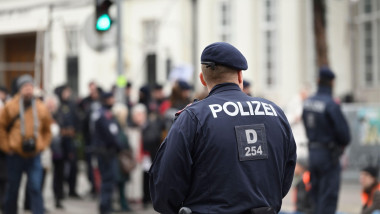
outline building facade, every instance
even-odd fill
[[[123,73],[136,89],[145,84],[162,83],[168,89],[175,78],[182,78],[194,84],[197,91],[202,87],[197,79],[200,68],[199,60],[201,52],[206,45],[218,41],[230,42],[243,52],[247,58],[249,69],[244,72],[244,78],[252,83],[252,94],[269,98],[282,105],[307,84],[315,88],[317,70],[314,45],[312,1],[247,0],[126,0],[122,2],[122,25]],[[0,29],[0,84],[10,87],[13,79],[23,73],[33,73],[39,85],[48,91],[63,83],[69,83],[76,93],[82,96],[88,93],[87,84],[94,80],[106,89],[110,89],[115,82],[118,75],[117,56],[117,44],[111,41],[116,37],[115,30],[100,36],[96,34],[93,23],[95,6],[93,0],[39,0],[31,1],[0,1],[0,25],[5,27]],[[367,13],[359,13],[361,7],[366,7],[368,0],[354,1],[327,1],[327,35],[330,66],[337,74],[335,95],[341,97],[349,93],[359,95],[363,92],[373,95],[359,101],[372,102],[380,101],[374,93],[380,86],[379,60],[379,45],[365,46],[362,40],[370,34],[373,41],[379,38],[378,10],[372,9]],[[101,42],[99,37],[111,40],[109,47],[97,52],[94,48],[94,44]],[[364,59],[370,51],[373,62],[370,66]],[[110,13],[116,23],[115,3]],[[379,8],[377,1],[373,0],[370,7]],[[371,20],[371,27],[367,24],[366,20]],[[363,72],[367,74],[366,78],[361,77]],[[349,19],[352,14],[356,14],[353,19]],[[111,28],[117,28],[115,23]]]
[[[376,0],[363,0],[359,1],[355,1],[351,2],[349,11],[351,19],[350,20],[350,36],[352,44],[351,60],[352,73],[354,81],[352,81],[352,92],[357,100],[361,102],[380,102],[380,2]]]

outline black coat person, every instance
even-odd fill
[[[85,152],[84,154],[86,162],[87,176],[88,179],[91,184],[91,193],[93,197],[96,197],[98,191],[98,187],[95,181],[93,161],[93,157],[92,150],[93,152],[92,144],[90,126],[90,120],[91,114],[95,111],[99,110],[101,108],[100,97],[103,92],[101,88],[97,86],[95,82],[90,82],[89,87],[90,94],[88,96],[81,100],[78,106],[79,111],[80,125],[81,134],[82,134],[85,146]]]
[[[76,190],[77,176],[78,171],[77,160],[77,154],[76,149],[75,140],[74,140],[78,126],[78,117],[75,105],[71,100],[71,90],[68,85],[64,85],[55,89],[55,92],[61,102],[56,113],[55,117],[58,124],[60,128],[61,138],[61,143],[63,154],[63,158],[65,162],[69,167],[69,174],[65,177],[69,185],[69,197],[79,197]],[[60,167],[64,167],[63,165]]]
[[[201,56],[202,70],[200,77],[201,83],[208,88],[209,94],[205,99],[195,102],[177,113],[177,117],[166,138],[159,149],[150,171],[150,188],[154,209],[160,213],[175,214],[183,207],[191,209],[193,213],[217,213],[221,214],[242,213],[278,213],[281,207],[282,199],[290,189],[293,177],[296,159],[296,146],[290,126],[284,113],[276,104],[263,98],[251,97],[242,92],[243,82],[242,70],[248,69],[246,58],[236,48],[229,44],[220,42],[211,44],[205,48]]]
[[[156,155],[158,149],[161,143],[162,127],[162,126],[159,120],[148,120],[144,127],[142,129],[142,134],[143,148],[144,152],[147,152],[147,154],[150,158],[150,161],[153,161]],[[149,174],[147,170],[145,171],[144,169],[143,180],[143,202],[146,207],[151,201],[149,186]]]

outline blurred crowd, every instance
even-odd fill
[[[95,199],[99,199],[99,213],[108,213],[115,210],[131,211],[130,202],[145,209],[150,206],[149,181],[148,171],[159,147],[171,127],[176,112],[186,107],[193,100],[192,94],[193,88],[189,83],[180,80],[173,83],[169,97],[165,95],[163,86],[159,84],[151,86],[146,85],[138,89],[138,99],[132,100],[132,94],[135,89],[130,81],[123,90],[124,103],[115,102],[116,93],[120,92],[115,86],[108,90],[101,88],[95,81],[88,84],[89,96],[77,98],[73,96],[72,89],[66,84],[59,86],[52,92],[43,92],[33,85],[33,80],[31,76],[25,75],[17,79],[12,91],[0,86],[0,197],[2,209],[6,213],[17,213],[18,191],[22,174],[26,173],[28,178],[25,199],[24,209],[37,213],[45,213],[42,195],[42,188],[52,188],[54,195],[56,209],[64,209],[65,205],[64,201],[67,196],[80,200],[88,195],[79,195],[77,183],[79,162],[85,163],[88,181],[91,187],[88,194]],[[51,169],[53,177],[53,186],[44,186],[45,174]],[[201,99],[207,96],[206,92],[198,94],[196,98]],[[32,144],[29,150],[24,149],[27,140]],[[20,167],[15,171],[15,162],[20,162]],[[16,111],[23,109],[20,113],[13,115],[12,109]],[[114,200],[118,201],[118,206],[111,207]],[[25,166],[26,162],[35,163],[30,166]],[[45,118],[40,118],[42,114],[50,115]],[[15,135],[21,135],[21,138],[14,138]]]
[[[27,184],[23,209],[30,210],[34,213],[47,213],[42,195],[43,188],[52,188],[56,209],[64,209],[66,197],[81,200],[85,197],[90,197],[99,201],[99,213],[104,214],[119,210],[126,212],[132,211],[137,207],[142,209],[150,207],[151,202],[149,190],[149,170],[161,143],[167,135],[177,112],[184,108],[195,99],[203,99],[208,95],[206,90],[193,96],[193,88],[189,83],[179,80],[173,83],[169,95],[165,94],[163,85],[158,84],[136,88],[129,81],[123,89],[123,102],[116,102],[115,96],[122,91],[115,86],[108,90],[101,88],[95,81],[88,84],[89,95],[75,98],[69,85],[65,84],[55,88],[53,92],[44,92],[35,87],[31,76],[24,75],[18,78],[11,92],[0,85],[0,206],[4,213],[17,213],[18,192],[23,172],[27,174]],[[307,140],[302,121],[302,111],[303,101],[310,95],[310,88],[305,86],[289,103],[284,109],[292,128],[297,144],[298,161],[295,173],[294,188],[294,202],[298,213],[312,213],[313,207],[310,194],[311,185],[308,167],[308,155]],[[380,208],[380,185],[378,181],[378,171],[376,167],[367,167],[362,170],[360,180],[362,190],[363,213],[369,213]],[[86,195],[79,195],[77,183],[80,163],[84,163],[90,189]],[[53,186],[44,185],[47,172],[53,174]],[[249,81],[244,81],[244,93],[251,95],[250,85]],[[137,99],[131,99],[137,91]]]

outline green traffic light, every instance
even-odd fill
[[[109,15],[108,14],[104,14],[100,16],[97,20],[96,25],[96,29],[99,31],[106,31],[110,29],[111,25],[111,19]]]

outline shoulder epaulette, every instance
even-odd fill
[[[176,120],[181,113],[188,107],[192,105],[193,103],[198,101],[198,99],[193,99],[195,100],[191,103],[190,103],[184,108],[180,110],[175,113],[175,119],[173,120]]]

